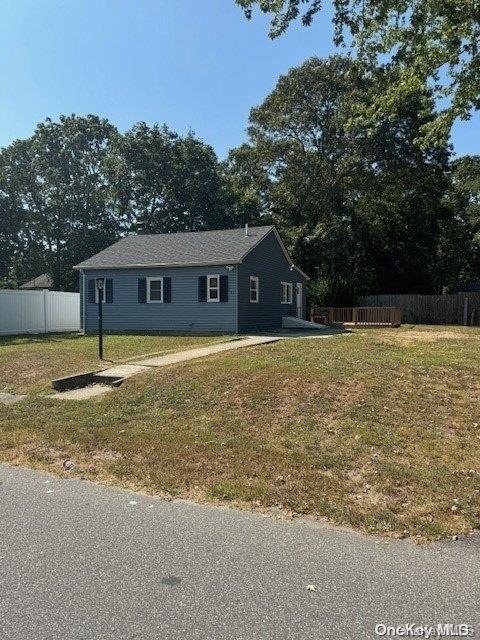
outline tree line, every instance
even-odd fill
[[[367,114],[378,96],[399,81],[398,71],[366,67],[348,57],[336,56],[325,59],[313,58],[280,77],[274,90],[250,114],[247,142],[229,153],[227,159],[220,162],[211,146],[190,133],[184,137],[164,126],[139,123],[122,134],[109,121],[92,114],[84,117],[72,115],[40,123],[31,138],[18,140],[0,151],[0,286],[16,286],[46,271],[52,276],[55,288],[75,290],[78,278],[71,267],[130,232],[164,233],[224,228],[246,224],[276,224],[294,260],[312,279],[310,289],[313,302],[335,304],[348,303],[358,294],[391,292],[438,293],[455,289],[460,281],[480,279],[480,156],[454,158],[447,142],[428,141],[421,135],[438,117],[431,90],[425,85],[404,91],[387,113],[379,110],[372,126],[356,117],[362,110]]]
[[[358,122],[375,126],[379,114],[388,115],[411,92],[428,84],[439,108],[434,117],[425,122],[418,133],[418,138],[425,145],[444,142],[448,139],[451,127],[457,118],[468,120],[472,111],[480,109],[480,0],[459,1],[455,0],[336,0],[331,0],[332,22],[334,29],[333,43],[352,54],[367,69],[375,68],[396,73],[397,81],[382,87],[377,91],[373,88],[369,105],[353,111],[353,117]],[[233,0],[242,8],[249,19],[253,18],[253,10],[257,9],[270,16],[270,37],[279,38],[294,21],[300,20],[305,27],[320,19],[325,8],[324,0]]]

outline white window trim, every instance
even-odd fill
[[[281,284],[282,290],[282,295],[281,304],[287,304],[291,305],[293,300],[292,283],[290,282],[283,282],[282,280]],[[287,300],[283,300],[284,285],[286,286],[288,294],[287,296]]]
[[[258,303],[259,301],[259,277],[255,276],[250,276],[250,289],[249,287],[250,295],[250,303]],[[256,291],[256,299],[252,301],[252,291]],[[252,289],[252,281],[256,281],[256,289]]]
[[[103,278],[102,300],[102,304],[105,304],[106,294],[106,278]],[[94,279],[95,285],[95,303],[98,304],[99,302],[99,290],[97,287],[97,278]]]
[[[147,303],[151,303],[154,304],[159,303],[163,303],[164,295],[164,281],[163,283],[164,278],[162,277],[147,277]],[[161,299],[159,300],[152,300],[151,297],[151,282],[153,282],[154,281],[161,281]]]
[[[211,302],[213,303],[220,302],[220,274],[208,274],[207,277],[207,302]],[[210,287],[210,278],[216,278],[217,280],[217,286],[215,287]],[[216,298],[211,298],[210,293],[211,293],[211,289],[216,289],[218,293],[218,297]]]

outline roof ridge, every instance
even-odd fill
[[[168,236],[182,235],[189,234],[212,233],[216,233],[228,231],[244,231],[245,228],[243,227],[224,228],[216,229],[209,229],[194,231],[178,231],[174,232],[152,233],[132,233],[125,235],[123,239],[129,237],[135,237]],[[249,225],[249,230],[260,229],[273,228],[275,225]]]

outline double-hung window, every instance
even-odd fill
[[[163,303],[163,277],[148,277],[147,280],[147,303]]]
[[[292,283],[285,282],[281,282],[281,303],[284,304],[292,304]]]
[[[253,303],[258,303],[259,301],[259,278],[255,276],[250,276],[250,302]]]
[[[213,275],[207,275],[207,302],[220,302],[220,277],[217,273]]]

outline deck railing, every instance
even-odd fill
[[[401,323],[401,310],[396,307],[318,307],[311,309],[310,317],[313,322],[324,323],[332,325],[337,324],[360,326],[399,326]]]

